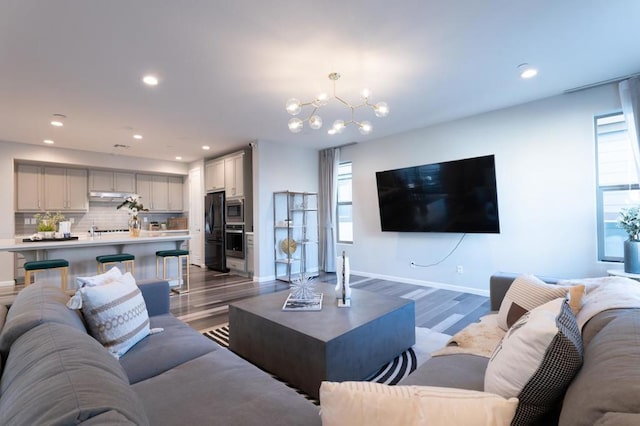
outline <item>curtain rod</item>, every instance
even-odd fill
[[[565,90],[563,93],[567,94],[576,92],[592,88],[601,86],[612,83],[616,83],[627,79],[640,76],[640,73],[630,74],[625,76],[614,78],[598,82],[589,84],[582,86],[570,89]]]

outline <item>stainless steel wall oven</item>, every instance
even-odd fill
[[[225,253],[227,257],[231,257],[244,259],[245,255],[244,230],[244,225],[240,224],[225,224]]]

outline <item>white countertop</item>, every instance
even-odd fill
[[[187,230],[171,230],[169,231],[141,231],[140,237],[132,237],[127,233],[109,234],[105,234],[91,238],[87,235],[80,235],[77,240],[41,241],[23,242],[23,238],[29,237],[18,237],[10,239],[0,239],[0,251],[9,251],[14,252],[36,250],[87,247],[92,246],[118,245],[129,244],[140,244],[163,241],[182,241],[192,239]]]

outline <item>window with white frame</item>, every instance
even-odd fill
[[[640,189],[637,169],[624,115],[620,113],[615,113],[595,117],[596,148],[597,166],[597,201],[598,223],[598,258],[602,261],[623,261],[623,243],[627,238],[626,232],[618,226],[618,220],[621,209],[640,204]]]
[[[353,243],[353,226],[352,203],[352,162],[341,162],[338,167],[338,179],[337,202],[337,220],[338,224],[337,231],[337,237],[338,243]]]

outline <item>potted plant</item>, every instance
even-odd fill
[[[618,223],[619,226],[627,232],[629,239],[624,242],[624,270],[628,273],[640,274],[640,207],[632,207],[628,208],[622,209]]]
[[[130,236],[135,237],[140,236],[141,224],[138,217],[139,212],[148,211],[143,205],[140,200],[141,197],[137,194],[133,194],[127,197],[121,204],[116,207],[118,209],[124,207],[128,209],[130,214],[129,225],[129,230]]]
[[[56,228],[59,222],[65,220],[65,217],[59,212],[53,213],[47,212],[40,214],[33,215],[37,222],[37,230],[41,238],[46,239],[52,239],[56,231]]]

